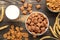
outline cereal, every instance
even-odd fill
[[[36,4],[36,9],[40,9],[41,7],[42,6],[38,4],[37,6]]]
[[[2,36],[5,38],[7,38],[7,34],[6,33]]]
[[[27,13],[27,11],[25,10],[22,12],[25,16]]]
[[[31,26],[32,30],[34,31],[35,30],[35,26]]]
[[[28,6],[27,11],[29,11],[33,8],[29,7]]]
[[[14,28],[17,30],[15,31],[19,31],[19,27]]]
[[[10,39],[10,36],[8,36],[7,39]]]
[[[20,27],[21,32],[24,28]]]
[[[60,6],[59,3],[60,5],[60,0],[47,0],[47,4],[48,8],[55,12],[59,11],[60,10]]]
[[[27,4],[29,5],[27,6],[32,8],[32,4]]]
[[[20,8],[21,11],[23,15],[30,14],[32,13],[32,10],[33,4],[29,3],[23,3],[23,4]]]
[[[23,37],[26,38],[28,37],[28,33],[22,33]]]
[[[22,3],[26,2],[24,1],[26,0],[21,0]]]
[[[32,11],[32,10],[30,10],[29,12],[31,15]]]
[[[14,25],[11,25],[11,28],[7,33],[3,34],[3,37],[8,40],[22,40],[23,36],[25,39],[26,40],[28,40],[29,35],[27,34],[29,33],[23,32],[22,33],[23,28],[22,27],[18,28],[20,27],[15,27],[14,29]]]
[[[24,10],[24,6],[21,6],[20,9],[22,12]]]
[[[25,38],[25,40],[28,40],[28,38]]]
[[[28,7],[28,3],[24,3],[23,7],[24,6],[26,9]]]
[[[48,22],[47,17],[46,17],[43,15],[37,12],[36,13],[32,13],[28,18],[26,22],[26,25],[28,25],[27,28],[33,35],[38,34],[40,34],[44,32],[45,31],[46,31],[47,26],[48,28]]]
[[[33,38],[37,38],[34,34]]]
[[[14,25],[11,25],[11,29],[14,29]]]
[[[40,2],[42,0],[37,0],[35,1]]]

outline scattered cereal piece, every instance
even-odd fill
[[[32,10],[32,8],[30,7],[28,7],[27,10],[28,11]]]
[[[32,10],[30,10],[29,12],[31,15],[32,11]]]
[[[26,9],[28,7],[28,3],[24,3],[23,7],[24,6]]]
[[[26,2],[24,1],[26,0],[21,0],[22,3]]]
[[[28,40],[28,35],[29,37],[28,33],[20,31],[24,29],[21,27],[22,28],[16,27],[14,28],[9,30],[7,33],[3,34],[3,37],[8,40],[22,40],[22,39],[24,36],[25,40]],[[12,28],[12,25],[11,26]],[[14,30],[13,31],[13,29],[14,29]]]
[[[28,37],[28,33],[22,33],[23,35],[23,37],[27,38]]]
[[[14,28],[17,30],[15,31],[19,31],[19,27]]]
[[[27,6],[32,8],[33,5],[31,4],[27,4],[29,5]]]
[[[36,8],[39,9],[41,8],[41,5],[36,5]]]
[[[23,11],[24,9],[23,5],[22,7],[21,5],[20,10]]]
[[[20,31],[21,31],[25,28],[20,27]]]
[[[37,0],[35,1],[40,2],[42,0]]]
[[[28,40],[28,38],[25,38],[25,40]]]
[[[25,10],[22,12],[25,16],[27,13],[27,11]]]
[[[7,33],[6,33],[2,36],[5,38],[7,38]]]

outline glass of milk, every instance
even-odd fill
[[[20,11],[18,7],[15,5],[10,5],[6,8],[5,13],[6,17],[11,20],[19,19],[18,18],[20,14]]]

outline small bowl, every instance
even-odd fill
[[[60,11],[54,11],[47,6],[47,9],[52,12],[56,13],[60,12]]]
[[[49,22],[48,18],[45,14],[41,12],[35,12],[37,11],[33,12],[27,17],[27,18],[25,22],[25,25],[26,29],[29,33],[33,35],[28,29],[26,24],[28,17],[34,13],[39,13],[43,15],[47,18],[48,22],[47,28],[46,29],[43,33],[39,34],[34,34],[37,36],[43,35],[48,29],[49,26]]]
[[[55,11],[49,8],[47,4],[47,0],[46,2],[46,6],[49,11],[56,13],[60,12],[60,9],[59,11]]]

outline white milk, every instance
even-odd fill
[[[8,19],[9,18],[10,20],[17,19],[19,16],[20,12],[18,7],[14,5],[11,5],[7,7],[5,13]]]

